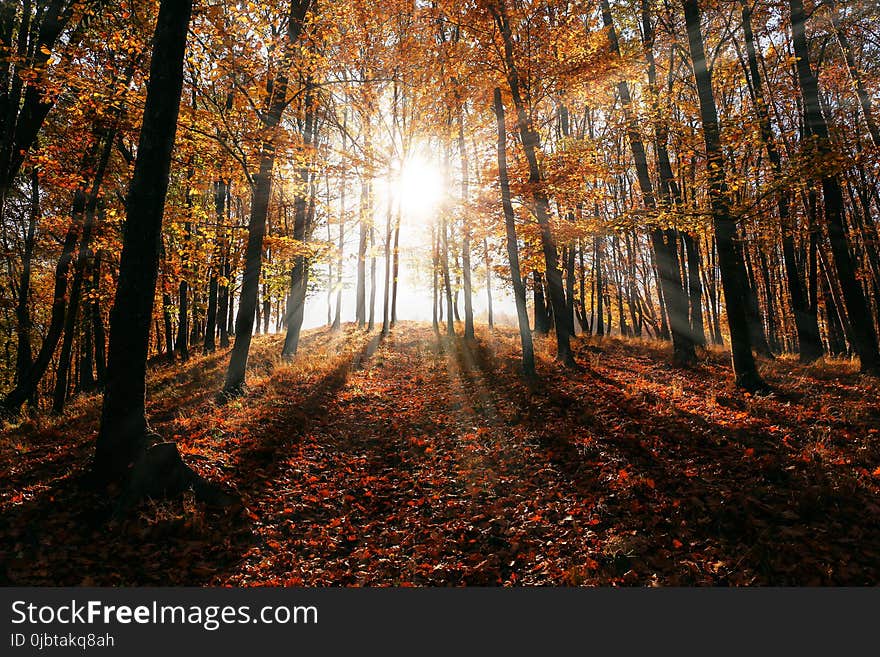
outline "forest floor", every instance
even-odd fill
[[[110,502],[84,484],[96,435],[100,397],[79,398],[63,418],[38,418],[0,432],[0,585],[771,585],[877,584],[880,574],[880,385],[843,361],[804,366],[787,357],[760,365],[775,394],[759,398],[734,390],[726,355],[711,350],[693,370],[673,369],[664,344],[613,338],[577,340],[576,353],[583,371],[567,372],[553,364],[551,340],[537,340],[539,379],[530,383],[517,375],[518,347],[513,330],[479,328],[476,342],[437,337],[428,325],[402,322],[384,339],[347,326],[340,334],[321,329],[305,332],[298,359],[288,365],[279,360],[280,335],[255,339],[246,396],[219,406],[216,399],[228,355],[197,356],[184,365],[155,365],[150,374],[149,413],[154,429],[179,443],[187,461],[208,478],[224,481],[240,493],[245,508],[233,513],[207,509],[190,499],[146,503],[119,520]]]

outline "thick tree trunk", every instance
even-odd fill
[[[146,368],[153,303],[159,260],[161,227],[183,79],[183,60],[192,2],[162,0],[153,43],[153,53],[142,127],[134,170],[126,205],[127,210],[117,289],[111,319],[108,367],[100,430],[97,441],[94,467],[96,476],[104,482],[119,481],[129,476],[131,465],[137,463],[131,473],[152,480],[155,487],[164,483],[156,474],[182,479],[180,489],[198,480],[192,472],[192,478],[179,476],[186,469],[174,447],[164,447],[159,451],[165,455],[160,468],[149,468],[150,439],[145,410]]]

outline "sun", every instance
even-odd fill
[[[402,214],[408,217],[424,220],[430,219],[434,215],[444,196],[444,177],[441,168],[421,155],[415,155],[406,159],[400,168],[399,174],[393,192],[401,205]]]

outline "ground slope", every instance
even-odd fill
[[[225,481],[241,493],[246,508],[237,514],[206,510],[189,500],[143,504],[133,516],[113,521],[112,506],[83,485],[95,435],[99,398],[81,400],[65,418],[23,424],[0,433],[0,581],[13,584],[442,585],[598,584],[649,585],[736,584],[876,584],[880,575],[880,403],[877,384],[843,363],[803,367],[786,358],[762,364],[762,373],[777,392],[758,399],[733,390],[725,357],[712,353],[694,370],[672,369],[663,345],[606,338],[579,341],[575,349],[584,371],[572,373],[558,369],[550,358],[552,344],[538,340],[539,381],[527,382],[518,377],[516,341],[511,330],[478,330],[477,342],[437,337],[428,325],[402,323],[386,338],[349,328],[334,334],[325,329],[307,332],[295,363],[278,362],[279,337],[258,338],[251,363],[249,395],[221,406],[215,400],[227,354],[196,358],[184,366],[157,366],[151,373],[150,413],[155,429],[180,442],[187,460],[208,477]]]

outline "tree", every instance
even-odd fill
[[[107,377],[93,471],[99,481],[107,483],[128,481],[128,499],[146,494],[177,494],[191,485],[203,499],[219,502],[231,502],[229,496],[209,484],[184,464],[174,443],[159,442],[148,426],[145,409],[146,367],[149,348],[149,335],[158,267],[161,228],[183,81],[183,63],[192,5],[190,0],[162,0],[155,30],[146,103],[134,170],[129,190],[118,286],[111,316]]]
[[[510,189],[507,170],[506,139],[507,132],[504,107],[500,88],[496,87],[493,92],[493,101],[497,124],[497,152],[500,190],[505,222],[508,255],[515,300],[522,352],[522,367],[525,374],[531,376],[535,374],[534,351],[526,306],[525,289],[520,269],[514,211],[512,206]]]
[[[725,164],[720,139],[720,131],[712,84],[712,74],[707,64],[702,34],[700,9],[697,0],[682,0],[688,36],[688,42],[699,99],[699,103],[706,153],[709,182],[709,195],[722,282],[727,309],[728,325],[731,337],[731,348],[734,373],[737,385],[751,391],[759,391],[767,388],[757,370],[751,348],[746,307],[742,293],[745,283],[740,274],[739,254],[735,242],[737,238],[737,227],[731,211],[724,171]]]
[[[835,172],[827,122],[821,108],[817,81],[811,66],[805,28],[806,18],[802,0],[789,0],[793,46],[797,60],[798,81],[804,110],[804,120],[807,134],[812,141],[816,156],[824,169],[821,181],[830,246],[852,332],[853,346],[859,356],[863,372],[880,376],[880,351],[878,347],[877,338],[867,301],[857,279],[844,223],[844,201],[839,178]]]
[[[243,389],[251,338],[253,333],[263,255],[263,241],[265,235],[276,150],[276,132],[284,111],[288,105],[289,68],[297,40],[302,32],[311,0],[294,0],[290,3],[283,53],[275,74],[267,83],[267,93],[263,115],[264,133],[259,158],[259,170],[254,176],[244,271],[235,325],[236,339],[232,350],[223,388],[224,394],[233,395],[241,393]]]

